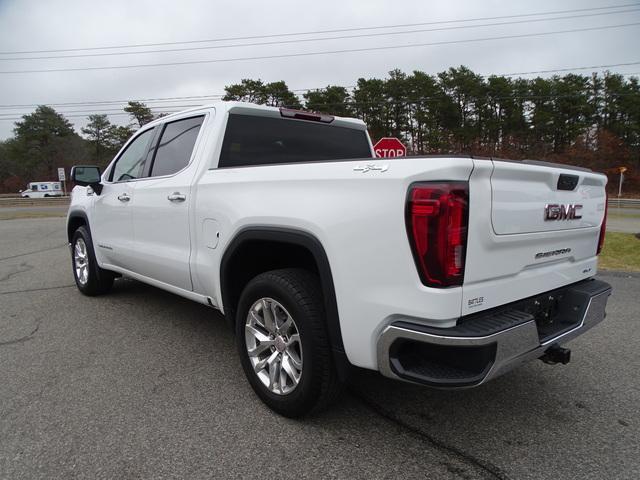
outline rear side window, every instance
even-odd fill
[[[226,129],[218,167],[229,167],[285,163],[314,162],[318,161],[360,158],[370,158],[372,154],[365,131],[305,121],[237,114],[230,114]]]
[[[203,116],[199,116],[167,123],[160,138],[151,171],[150,176],[157,176],[170,175],[179,171],[187,166],[191,157],[200,128],[203,122]]]
[[[152,128],[142,133],[138,136],[128,145],[126,149],[117,160],[110,174],[110,181],[119,182],[131,180],[139,178],[143,170],[144,162],[148,145],[153,137],[154,129]]]

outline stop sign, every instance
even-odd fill
[[[374,146],[374,150],[376,157],[381,158],[385,158],[406,156],[406,148],[398,138],[392,137],[384,137],[377,142]]]

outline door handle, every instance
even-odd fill
[[[130,201],[130,198],[128,194],[124,193],[120,195],[118,195],[117,199],[123,202],[127,202]]]
[[[172,202],[182,202],[186,200],[186,195],[182,194],[178,192],[175,192],[169,195],[168,195],[167,199]]]

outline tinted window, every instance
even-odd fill
[[[219,163],[220,167],[282,163],[311,162],[317,161],[372,157],[372,155],[365,131],[305,121],[235,114],[230,114],[225,134]]]
[[[100,172],[98,167],[88,166],[76,166],[72,172],[72,180],[78,182],[78,181],[89,184],[92,183],[96,183],[100,181]]]
[[[204,117],[201,116],[177,121],[166,124],[158,145],[152,167],[151,176],[156,176],[169,175],[177,172],[183,169],[188,164]]]
[[[119,182],[139,178],[141,175],[144,164],[145,154],[149,143],[153,136],[154,129],[150,129],[139,135],[126,149],[118,159],[110,175],[110,181]]]

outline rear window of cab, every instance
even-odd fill
[[[371,150],[366,131],[351,128],[306,121],[231,113],[228,120],[218,167],[230,167],[315,162],[346,159],[371,158]]]

